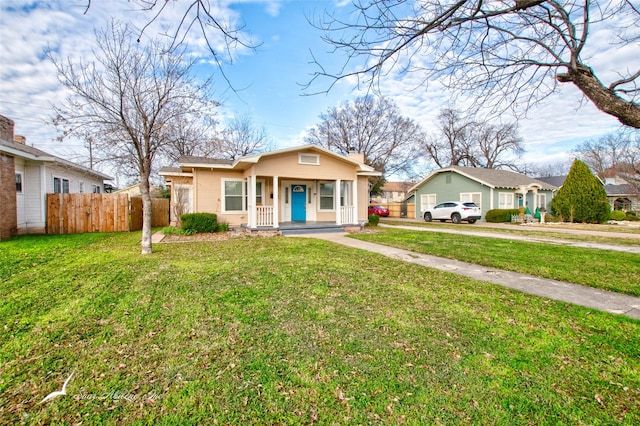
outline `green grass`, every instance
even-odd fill
[[[0,318],[3,329],[0,342],[0,424],[385,424],[638,424],[640,420],[640,321],[538,298],[477,281],[313,239],[257,238],[210,243],[156,244],[152,255],[139,256],[139,233],[129,234],[32,237],[0,242]],[[71,371],[75,372],[65,395],[39,405],[44,396],[60,387]]]
[[[536,238],[573,241],[586,241],[592,243],[610,244],[628,246],[640,246],[640,240],[637,236],[640,232],[640,227],[627,227],[611,225],[577,224],[557,225],[548,225],[548,228],[535,226],[523,226],[519,224],[504,224],[505,227],[497,228],[488,226],[484,226],[482,222],[470,225],[465,223],[455,225],[450,223],[426,222],[420,220],[412,221],[404,221],[389,219],[384,219],[381,223],[393,226],[408,226],[435,229],[452,229],[450,230],[490,233],[512,235],[521,235]],[[585,235],[563,232],[559,232],[564,229],[575,230],[580,229],[586,231],[596,231],[602,233],[601,235]],[[614,237],[605,235],[609,233],[628,234],[628,237]]]
[[[640,255],[632,253],[519,241],[435,232],[426,232],[387,228],[371,234],[353,234],[352,238],[388,245],[413,251],[501,269],[519,272],[588,286],[636,296],[640,296]]]

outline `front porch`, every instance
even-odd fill
[[[358,186],[356,181],[339,179],[331,180],[315,180],[288,178],[281,178],[277,176],[256,176],[248,175],[246,179],[246,222],[242,224],[243,228],[250,230],[278,230],[328,228],[341,228],[345,226],[360,226],[358,218]]]

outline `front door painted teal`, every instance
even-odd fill
[[[291,212],[292,221],[306,221],[306,185],[295,184],[291,186],[292,194],[291,200],[292,204],[291,208],[292,214]]]

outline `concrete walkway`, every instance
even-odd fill
[[[559,281],[541,278],[521,273],[505,271],[444,258],[419,253],[346,237],[347,233],[331,233],[329,234],[310,234],[291,237],[318,238],[351,247],[381,254],[390,258],[458,274],[465,276],[515,289],[526,293],[613,313],[627,316],[631,318],[640,319],[640,298]]]
[[[425,232],[434,232],[478,236],[482,237],[504,239],[518,241],[537,242],[541,242],[549,244],[564,245],[576,247],[591,248],[640,254],[640,246],[622,245],[607,244],[584,241],[565,240],[558,238],[543,237],[534,235],[524,235],[495,232],[469,229],[471,227],[465,227],[458,230],[449,228],[439,227],[412,226],[409,221],[407,225],[389,225],[381,223],[378,226],[389,228],[397,228]],[[627,238],[640,238],[639,234],[627,234],[632,236]],[[592,235],[594,234],[583,234],[581,235]],[[557,230],[551,230],[552,233]]]

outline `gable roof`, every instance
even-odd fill
[[[7,140],[5,139],[0,139],[0,151],[10,155],[28,160],[53,163],[79,171],[97,178],[101,180],[112,180],[112,177],[92,169],[88,168],[48,153],[37,148],[25,144]]]
[[[634,188],[629,184],[622,184],[618,185],[610,184],[606,184],[604,187],[605,191],[608,196],[629,196],[634,194]]]
[[[556,176],[538,177],[537,180],[539,180],[553,186],[558,187],[558,188],[562,186],[567,177],[567,175],[562,175],[560,176]]]
[[[466,177],[491,188],[498,188],[517,189],[523,186],[536,186],[540,189],[545,190],[554,190],[556,187],[537,179],[531,178],[522,174],[506,170],[481,168],[467,167],[454,165],[434,171],[424,179],[412,187],[411,191],[416,189],[438,174],[449,172],[454,172]]]
[[[376,176],[382,175],[382,173],[377,171],[372,167],[356,160],[316,145],[311,144],[296,147],[288,148],[262,153],[247,155],[233,160],[199,157],[184,156],[179,158],[178,165],[181,167],[196,167],[226,169],[242,169],[247,167],[251,164],[257,163],[261,160],[268,157],[278,155],[294,152],[308,152],[310,151],[324,154],[344,162],[346,162],[358,167],[358,171],[365,175]]]

